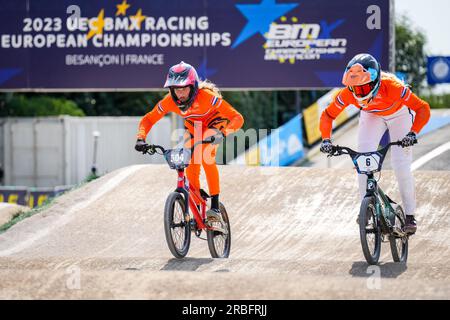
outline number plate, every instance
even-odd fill
[[[165,155],[166,160],[171,168],[174,169],[181,169],[187,167],[189,162],[190,162],[191,155],[190,150],[186,149],[173,149],[168,151]]]
[[[170,155],[170,160],[173,164],[178,165],[183,164],[185,161],[185,157],[184,153],[176,153],[172,152]]]
[[[370,172],[377,171],[379,168],[381,157],[377,154],[373,154],[369,155],[363,155],[359,156],[356,160],[356,163],[358,167],[360,172]]]

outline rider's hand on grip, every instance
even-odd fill
[[[224,134],[221,132],[220,132],[215,135],[211,137],[212,144],[215,145],[220,144],[222,141],[224,137]]]
[[[135,150],[139,152],[145,152],[147,149],[147,145],[145,141],[146,140],[141,139],[137,139],[135,146]]]
[[[320,150],[322,153],[331,154],[333,151],[333,147],[332,143],[330,139],[324,139],[321,144],[320,149]]]
[[[415,133],[414,132],[410,132],[402,139],[401,144],[402,142],[402,147],[409,147],[417,143],[417,138]]]
[[[210,143],[214,145],[220,144],[222,141],[224,137],[224,134],[219,129],[215,128],[209,128],[204,134],[207,138],[204,139],[204,141]]]

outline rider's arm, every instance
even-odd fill
[[[217,108],[217,109],[222,116],[229,120],[229,122],[226,127],[221,130],[222,132],[225,136],[238,130],[241,128],[244,122],[243,116],[231,106],[228,102],[223,99],[221,99],[217,102],[220,103]]]
[[[428,103],[417,96],[408,88],[406,88],[406,92],[403,99],[405,105],[406,105],[416,113],[411,129],[412,132],[418,134],[425,125],[430,119],[430,107]]]
[[[348,98],[347,98],[345,89],[340,89],[334,97],[332,101],[326,109],[322,113],[320,120],[320,128],[322,139],[330,139],[332,131],[332,123],[343,110],[347,107],[349,103],[347,102]]]
[[[139,125],[139,130],[137,136],[138,139],[142,139],[145,140],[149,132],[155,123],[158,121],[165,115],[169,112],[167,104],[168,103],[164,104],[164,103],[166,99],[163,99],[157,103],[153,109],[144,116],[142,118]]]
[[[430,108],[429,104],[418,97],[411,91],[409,87],[402,82],[395,80],[384,81],[388,84],[387,89],[387,93],[393,101],[397,100],[400,101],[402,106],[405,105],[416,113],[411,129],[416,134],[420,132],[420,131],[428,121],[430,117]]]

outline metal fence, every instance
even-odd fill
[[[164,162],[161,157],[147,157],[134,151],[134,145],[140,117],[78,117],[62,116],[60,117],[30,118],[5,118],[0,123],[0,160],[4,173],[3,184],[11,186],[46,187],[54,187],[60,185],[72,185],[81,182],[89,175],[94,164],[94,150],[95,132],[99,132],[95,162],[98,175],[103,174],[127,165]],[[165,117],[153,127],[148,140],[167,146],[171,145],[172,122],[170,117]]]

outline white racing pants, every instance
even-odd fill
[[[407,107],[403,107],[393,114],[388,116],[381,116],[363,111],[360,113],[358,133],[358,152],[369,152],[377,150],[381,139],[387,128],[389,130],[390,140],[392,142],[403,139],[408,132],[410,131],[413,119]],[[400,146],[391,146],[391,164],[397,180],[403,206],[406,215],[413,215],[416,207],[415,195],[414,180],[411,170],[412,156],[412,147],[404,148]],[[367,175],[359,174],[358,178],[360,195],[362,200],[366,192]]]

